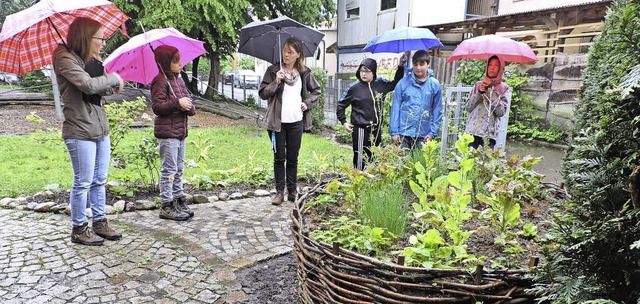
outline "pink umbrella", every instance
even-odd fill
[[[105,0],[85,0],[81,1],[61,0],[43,0],[26,9],[17,13],[7,16],[0,32],[0,70],[21,75],[52,63],[52,53],[59,43],[64,45],[69,26],[76,17],[88,17],[101,23],[104,27],[104,36],[109,37],[120,27],[124,28],[124,22],[129,18],[112,3]]]
[[[134,36],[129,41],[118,48],[109,56],[105,59],[104,64],[107,71],[111,73],[118,73],[123,79],[148,85],[159,72],[153,53],[154,48],[161,45],[170,45],[175,47],[179,50],[181,57],[181,63],[185,65],[197,57],[206,53],[202,41],[190,38],[173,28],[165,28],[151,30],[145,33]]]
[[[484,35],[462,41],[451,54],[447,61],[450,62],[460,59],[470,59],[487,60],[490,56],[495,55],[501,56],[506,61],[527,64],[534,63],[538,60],[534,52],[527,44],[503,37],[495,35]]]

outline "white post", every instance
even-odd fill
[[[52,68],[50,72],[51,80],[52,80],[53,94],[55,107],[56,117],[58,121],[63,122],[65,119],[62,111],[60,95],[56,74],[53,68]]]

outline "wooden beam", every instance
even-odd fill
[[[552,19],[552,15],[556,15],[554,14],[553,14],[546,17],[541,19],[541,20],[549,29],[550,30],[557,30],[558,28],[558,26],[556,22]]]

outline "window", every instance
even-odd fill
[[[347,10],[347,19],[350,18],[354,18],[359,16],[359,8],[354,8],[356,9]]]
[[[346,17],[347,19],[351,18],[355,18],[359,17],[360,0],[348,0],[345,6],[346,8]]]
[[[380,10],[382,11],[390,9],[396,8],[396,0],[381,0],[381,5]]]

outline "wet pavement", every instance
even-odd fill
[[[277,207],[270,205],[270,197],[261,197],[194,205],[195,217],[188,221],[180,222],[158,219],[158,211],[141,211],[110,215],[109,220],[124,236],[119,241],[106,241],[104,246],[83,246],[69,242],[70,220],[69,215],[0,209],[0,303],[245,303],[247,297],[235,275],[235,271],[254,265],[258,262],[292,251],[292,244],[288,222],[288,212],[293,205],[287,202]]]
[[[565,155],[565,150],[559,147],[552,146],[539,143],[530,143],[514,141],[508,141],[505,145],[507,156],[511,156],[517,154],[521,156],[528,155],[530,154],[537,157],[543,156],[543,160],[532,168],[539,173],[545,175],[543,181],[555,183],[559,184],[563,182],[563,178],[561,172],[562,162]]]

